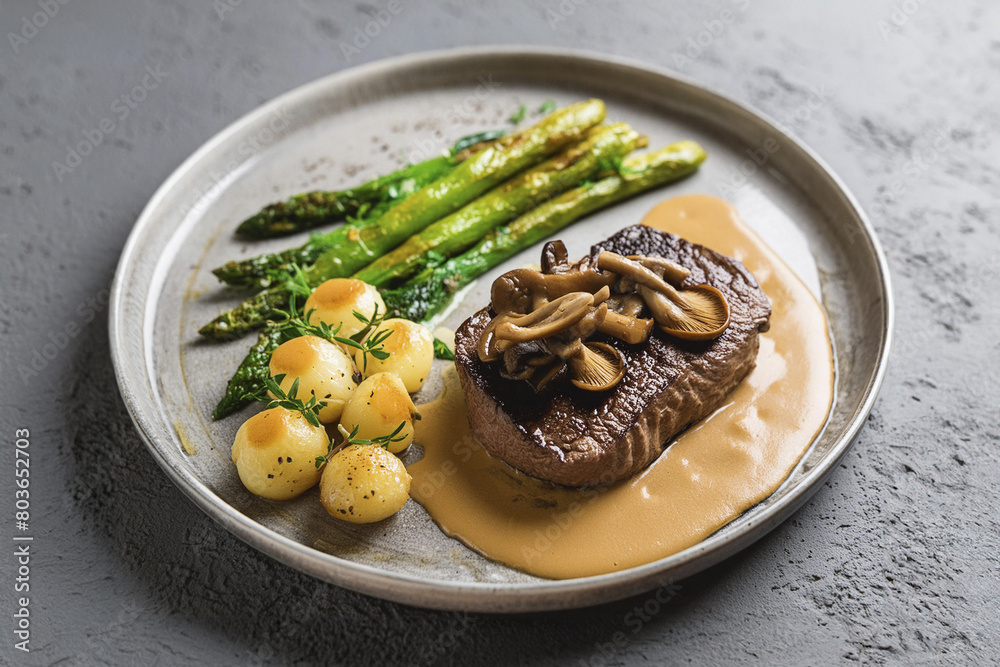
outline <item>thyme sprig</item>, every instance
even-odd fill
[[[357,445],[372,445],[386,448],[392,443],[404,440],[407,436],[398,434],[407,426],[404,420],[390,433],[371,439],[365,439],[357,437],[359,431],[360,425],[356,425],[349,433],[343,425],[338,425],[338,429],[345,440],[337,446],[331,441],[328,453],[324,456],[319,456],[315,458],[315,464],[316,468],[320,467],[331,458],[335,451],[352,444]]]
[[[507,119],[511,124],[516,125],[520,123],[524,118],[527,112],[527,108],[525,104],[521,104],[516,112],[515,112]]]
[[[297,336],[312,335],[320,337],[331,342],[338,342],[349,348],[357,349],[362,352],[362,373],[366,373],[369,356],[382,361],[389,358],[390,354],[384,347],[385,342],[393,333],[392,329],[378,330],[388,313],[380,310],[376,303],[371,318],[357,311],[352,311],[353,316],[365,326],[351,337],[339,336],[342,324],[332,327],[318,319],[316,324],[312,324],[312,315],[316,309],[311,309],[303,316],[296,303],[297,296],[308,296],[312,291],[305,280],[304,273],[298,265],[294,265],[291,276],[286,284],[291,292],[291,296],[288,310],[275,309],[280,319],[275,322],[281,328],[294,332]]]
[[[265,379],[262,387],[255,391],[244,395],[244,399],[266,402],[266,409],[281,407],[301,413],[306,420],[315,427],[321,425],[318,415],[319,411],[326,407],[327,401],[318,401],[315,394],[305,401],[298,397],[299,383],[299,377],[294,380],[287,393],[280,387],[286,375],[281,374]]]
[[[362,445],[374,445],[387,448],[390,443],[402,441],[406,438],[406,435],[398,435],[406,427],[406,421],[402,421],[392,432],[372,439],[366,439],[358,438],[359,426],[355,426],[349,433],[343,425],[338,425],[338,429],[345,439],[343,443],[344,446],[353,444]]]
[[[297,313],[294,304],[290,311],[278,311],[283,318],[278,325],[283,329],[295,333],[294,337],[310,335],[316,336],[331,342],[340,342],[344,339],[338,335],[343,325],[332,327],[318,319],[316,324],[312,323],[312,315],[316,309],[311,309],[303,316]]]
[[[384,320],[387,313],[384,312],[380,314],[378,304],[376,304],[371,319],[357,311],[353,311],[354,317],[367,326],[343,344],[362,350],[362,373],[366,373],[369,355],[381,361],[389,358],[390,353],[384,349],[384,343],[393,333],[392,329],[381,330],[378,328]]]
[[[455,355],[452,349],[448,345],[448,344],[434,336],[433,343],[434,356],[438,359],[449,360],[455,360]]]
[[[284,272],[286,275],[284,282],[284,286],[291,294],[293,299],[297,296],[301,296],[308,298],[312,293],[312,288],[309,284],[304,270],[297,263],[292,263]]]

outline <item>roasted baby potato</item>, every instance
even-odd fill
[[[287,341],[279,346],[272,354],[269,367],[271,376],[285,375],[279,386],[287,394],[295,380],[300,380],[296,397],[306,401],[312,396],[327,403],[318,413],[320,421],[325,424],[334,422],[340,418],[345,405],[357,387],[354,378],[354,368],[350,358],[341,346],[316,336],[301,336]]]
[[[241,481],[248,490],[259,496],[274,500],[286,500],[296,497],[311,488],[319,481],[321,473],[315,466],[315,459],[328,453],[329,440],[324,427],[311,425],[300,412],[277,407],[262,411],[246,421],[237,432],[231,453]]]
[[[381,349],[389,355],[386,359],[378,359],[369,353],[365,364],[365,353],[361,350],[355,350],[355,362],[365,378],[379,373],[392,372],[401,379],[407,391],[412,394],[420,389],[429,375],[434,356],[433,345],[433,337],[430,331],[422,325],[408,320],[392,318],[381,323],[369,336],[374,336],[387,331],[391,332],[382,344]]]
[[[357,427],[356,437],[369,440],[392,433],[402,422],[403,428],[394,436],[401,439],[387,443],[386,448],[394,454],[406,449],[413,440],[413,418],[418,413],[403,383],[396,374],[383,372],[372,375],[363,381],[352,395],[344,408],[340,425],[350,433]]]
[[[307,299],[303,311],[306,315],[311,313],[308,323],[315,324],[320,321],[333,328],[340,327],[338,335],[347,338],[363,330],[367,325],[354,315],[355,310],[370,320],[375,314],[376,306],[379,314],[385,314],[386,307],[376,287],[357,279],[339,278],[329,280],[319,285]]]
[[[400,459],[380,446],[351,444],[339,451],[328,460],[323,470],[320,485],[321,502],[331,516],[353,523],[371,523],[383,520],[401,509],[407,503],[411,478]]]

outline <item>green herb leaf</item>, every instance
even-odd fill
[[[357,437],[359,426],[355,426],[349,434],[343,425],[338,425],[338,429],[345,439],[342,445],[373,445],[387,448],[390,443],[404,440],[408,436],[404,435],[399,435],[406,425],[406,421],[402,421],[391,433],[371,439],[363,439]]]
[[[435,337],[433,343],[434,354],[436,358],[446,360],[455,360],[455,356],[454,353],[445,342]]]
[[[518,110],[508,118],[510,123],[516,125],[520,123],[524,118],[527,112],[526,105],[521,104]]]
[[[296,295],[308,297],[312,293],[312,289],[308,282],[304,271],[299,265],[294,263],[290,265],[288,272],[288,277],[285,283],[286,289]]]
[[[550,113],[556,109],[556,103],[550,99],[546,99],[542,104],[537,111],[537,114],[541,115]]]
[[[318,400],[313,394],[307,402],[298,398],[299,378],[295,379],[287,393],[282,390],[281,385],[285,377],[284,373],[275,376],[264,379],[263,387],[256,391],[247,394],[242,398],[266,403],[265,409],[280,407],[299,412],[313,426],[321,426],[318,416],[318,412],[327,406],[327,402]]]

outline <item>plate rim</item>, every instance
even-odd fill
[[[428,608],[483,612],[541,611],[583,607],[619,599],[665,584],[664,571],[671,571],[670,584],[738,553],[782,523],[816,492],[851,448],[872,409],[886,374],[894,329],[895,306],[888,263],[871,221],[846,184],[819,155],[763,112],[675,71],[639,60],[589,50],[523,45],[485,45],[481,46],[428,50],[395,56],[341,70],[296,87],[251,110],[214,135],[184,160],[156,190],[136,221],[123,248],[112,283],[109,311],[109,342],[117,385],[132,421],[147,448],[170,479],[207,515],[246,543],[282,563],[342,587],[397,602]],[[631,69],[685,85],[758,119],[793,145],[835,186],[862,226],[879,274],[884,327],[880,338],[875,371],[865,387],[864,400],[822,462],[806,473],[793,489],[733,533],[720,538],[718,533],[676,554],[628,570],[573,579],[520,583],[459,582],[423,579],[415,575],[384,570],[329,554],[283,536],[235,509],[191,473],[173,466],[149,431],[146,417],[135,398],[138,387],[125,371],[123,304],[127,297],[126,276],[147,228],[155,221],[154,214],[175,184],[233,135],[282,108],[292,106],[323,88],[391,72],[396,69],[491,56],[547,59],[564,57],[584,64],[603,63]]]

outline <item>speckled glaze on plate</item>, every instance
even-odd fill
[[[342,72],[293,90],[240,119],[203,146],[164,183],[142,213],[123,251],[113,287],[110,326],[112,354],[121,393],[142,438],[166,473],[195,503],[235,535],[278,560],[314,576],[365,593],[417,606],[474,611],[515,612],[580,607],[625,597],[689,576],[739,551],[783,521],[813,494],[848,450],[870,410],[885,370],[892,328],[892,300],[886,261],[865,215],[837,177],[806,147],[748,108],[668,72],[637,63],[585,53],[514,47],[435,52],[382,61]],[[561,234],[573,257],[622,227],[637,222],[655,203],[669,196],[702,192],[728,199],[821,299],[828,313],[838,368],[835,401],[828,424],[779,491],[700,544],[662,560],[613,574],[558,581],[537,578],[489,561],[442,534],[419,505],[411,501],[395,518],[373,526],[354,526],[330,520],[312,493],[280,505],[256,498],[242,488],[230,459],[230,444],[245,414],[214,423],[207,416],[252,339],[220,345],[198,340],[197,327],[241,298],[221,288],[209,270],[225,261],[296,244],[298,237],[247,245],[231,238],[236,224],[265,204],[307,189],[337,189],[434,154],[465,133],[507,126],[507,117],[523,103],[530,111],[549,98],[560,104],[598,96],[608,105],[608,119],[625,121],[649,136],[652,149],[680,139],[695,139],[705,147],[710,157],[696,176],[585,219]],[[536,247],[482,276],[444,323],[454,327],[486,300],[491,279],[510,268],[538,260]],[[432,398],[438,386],[432,377],[418,401]]]

